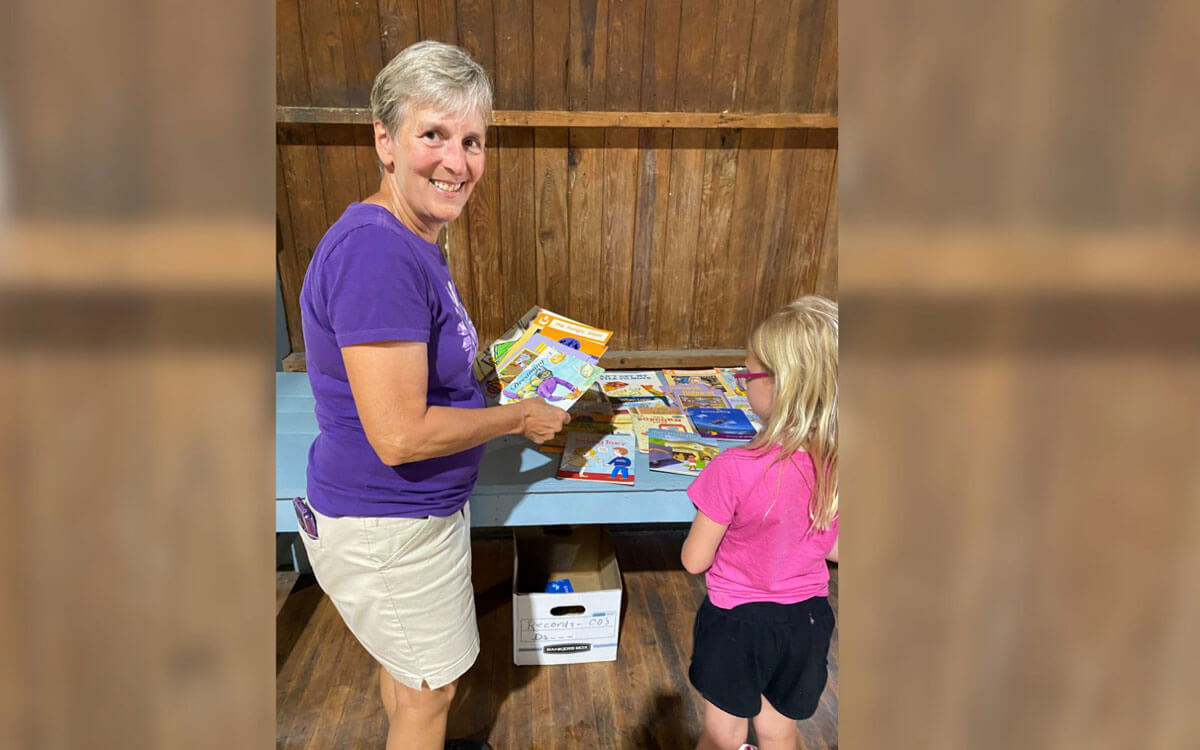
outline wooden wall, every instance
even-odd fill
[[[837,113],[837,0],[568,0],[277,0],[278,167],[278,263],[293,351],[303,351],[297,300],[305,268],[321,235],[349,203],[377,190],[379,177],[364,113],[373,77],[385,61],[412,42],[428,37],[461,45],[487,69],[495,85],[497,114],[568,113],[551,127],[493,126],[487,133],[487,170],[462,217],[450,225],[444,239],[456,283],[483,340],[492,339],[535,303],[614,331],[614,351],[739,349],[757,318],[804,292],[836,295],[836,116],[817,127],[770,127],[788,119],[750,118],[746,127],[724,127],[715,115],[672,128],[670,118],[660,118],[649,127],[613,127],[620,115],[585,120],[602,126],[580,127],[580,112]],[[320,123],[294,112],[323,107]]]

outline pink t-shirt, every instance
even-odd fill
[[[696,478],[688,489],[688,496],[703,514],[727,528],[706,576],[709,598],[715,606],[726,609],[752,602],[794,603],[816,596],[827,596],[829,574],[825,559],[837,539],[837,519],[828,531],[811,531],[809,504],[815,473],[810,455],[798,450],[783,464],[771,464],[778,452],[778,446],[760,458],[746,447],[723,450]]]

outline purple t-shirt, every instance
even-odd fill
[[[829,574],[825,559],[838,537],[837,519],[828,531],[813,531],[809,511],[815,472],[811,458],[805,451],[794,452],[785,463],[772,463],[779,450],[777,445],[764,456],[744,447],[727,449],[712,460],[690,485],[687,493],[697,508],[712,520],[727,527],[706,577],[709,599],[716,606],[727,610],[748,602],[795,603],[816,596],[827,596]]]
[[[440,249],[414,234],[385,209],[374,204],[352,203],[321,239],[308,268],[300,296],[307,371],[316,403],[315,410],[320,432],[309,451],[307,471],[308,501],[321,513],[330,516],[400,517],[447,516],[459,510],[466,502],[476,481],[484,446],[447,456],[390,467],[382,462],[366,439],[348,381],[340,347],[382,341],[419,341],[428,344],[428,405],[481,409],[486,403],[471,369],[477,348],[477,334],[460,300]]]

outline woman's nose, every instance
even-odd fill
[[[448,143],[443,155],[443,164],[449,170],[456,173],[461,173],[465,168],[465,153],[461,145],[452,141]]]

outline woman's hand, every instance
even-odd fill
[[[551,439],[570,421],[571,417],[566,411],[549,404],[540,396],[519,401],[517,405],[521,410],[522,424],[519,433],[537,444],[541,444]]]

